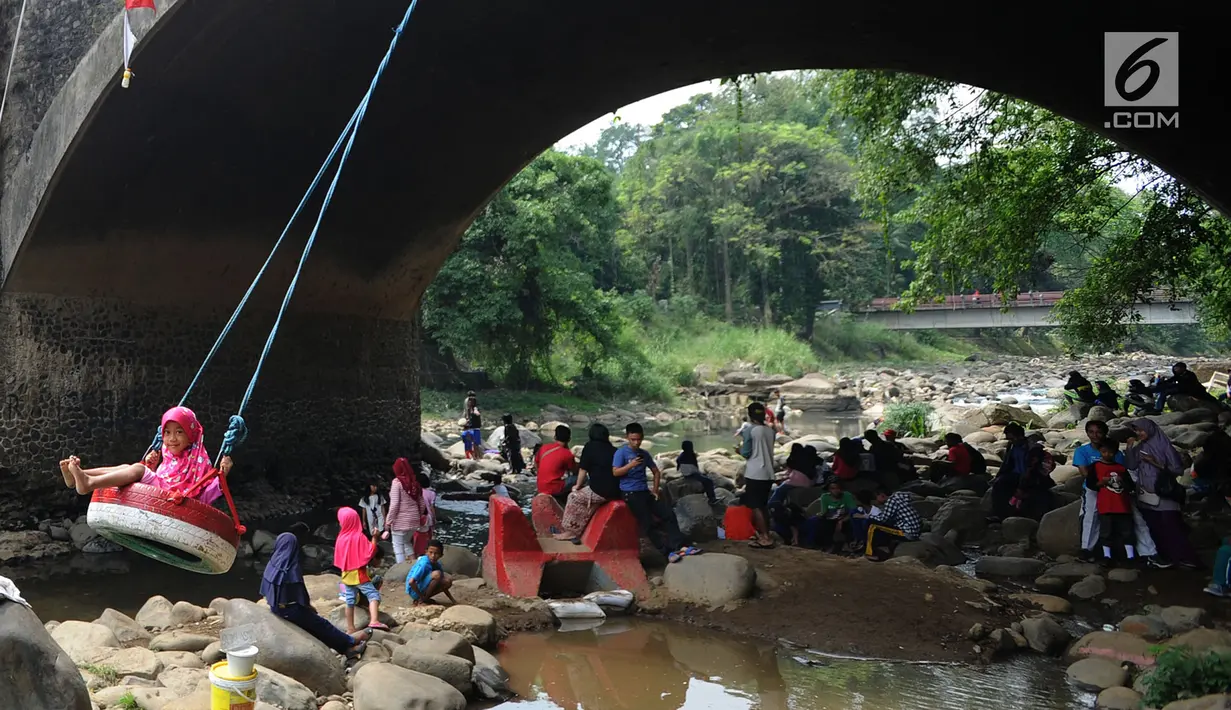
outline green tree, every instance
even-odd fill
[[[617,122],[602,131],[596,143],[581,148],[580,155],[596,159],[603,163],[611,172],[620,173],[625,162],[634,155],[639,145],[648,135],[648,128],[639,124]]]
[[[553,380],[551,352],[555,343],[564,339],[582,350],[581,358],[587,365],[598,361],[616,337],[608,303],[595,288],[614,284],[618,273],[618,252],[614,241],[619,215],[612,189],[612,176],[598,160],[547,151],[516,176],[483,211],[463,237],[460,249],[447,260],[426,294],[422,310],[425,329],[440,344],[462,359],[481,362],[493,368],[510,386],[526,386],[537,380]]]

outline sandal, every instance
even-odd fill
[[[764,544],[758,541],[753,540],[749,545],[754,549],[760,549],[765,550],[772,549],[775,547],[772,543],[770,544]]]
[[[345,656],[349,659],[353,659],[361,657],[369,643],[365,640],[360,642],[352,648],[346,651]]]
[[[682,559],[682,555],[678,552],[673,551],[668,555],[668,559],[669,563],[678,563]]]
[[[695,547],[690,546],[685,548],[681,551],[683,555],[689,556],[693,556],[698,555],[703,553],[702,549]]]
[[[376,629],[375,630],[389,631],[389,627],[385,624],[379,621],[373,621],[369,623],[367,628],[370,630]]]

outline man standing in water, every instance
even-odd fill
[[[774,447],[776,436],[775,430],[766,424],[766,406],[756,401],[748,405],[747,411],[751,426],[744,435],[749,442],[745,475],[745,488],[742,503],[753,511],[753,522],[756,532],[756,537],[750,546],[760,549],[768,549],[774,547],[773,542],[768,533],[768,517],[767,508],[774,475]]]

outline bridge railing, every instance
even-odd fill
[[[1006,301],[998,294],[963,294],[946,296],[943,300],[920,302],[914,308],[918,311],[985,309],[1001,309],[1005,307],[1050,308],[1056,305],[1064,295],[1065,291],[1048,291],[1040,292],[1032,291],[1018,294],[1017,298]],[[874,298],[867,306],[860,308],[855,312],[893,311],[900,298]],[[1160,288],[1150,292],[1147,298],[1152,302],[1173,300],[1168,292]],[[1175,299],[1179,302],[1185,302],[1189,299]]]

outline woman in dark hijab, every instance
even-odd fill
[[[701,486],[711,506],[716,505],[715,482],[701,471],[692,441],[686,440],[682,442],[682,452],[677,458],[676,464],[680,473],[684,478],[697,483]]]
[[[357,657],[362,654],[371,635],[369,628],[352,635],[345,633],[317,614],[311,603],[303,578],[300,557],[300,545],[295,535],[288,532],[278,536],[273,554],[263,574],[260,590],[275,615],[299,627],[339,653],[351,658]]]
[[[1160,553],[1174,563],[1186,567],[1193,568],[1199,565],[1198,557],[1188,537],[1188,530],[1183,518],[1181,502],[1170,495],[1184,490],[1175,479],[1184,472],[1183,462],[1167,436],[1153,420],[1142,418],[1131,423],[1134,434],[1125,453],[1127,469],[1137,472],[1138,497],[1137,504]]]
[[[608,428],[596,422],[590,428],[588,441],[583,448],[579,461],[578,480],[567,500],[561,523],[562,531],[553,536],[557,539],[565,540],[580,544],[580,539],[592,517],[603,504],[622,498],[618,482],[611,471],[616,448],[611,444]]]
[[[863,452],[863,447],[858,443],[844,436],[839,442],[838,449],[832,461],[833,473],[837,478],[844,480],[851,480],[858,475],[860,467],[860,458]]]

